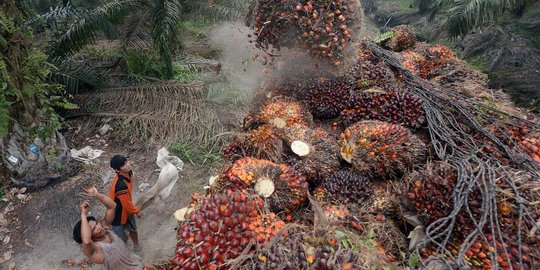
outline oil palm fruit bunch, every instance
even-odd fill
[[[333,173],[323,180],[322,187],[324,187],[325,193],[330,195],[335,200],[342,203],[360,203],[368,199],[373,192],[370,179],[348,170],[341,170]]]
[[[426,60],[425,57],[418,53],[413,51],[408,50],[401,53],[402,62],[402,66],[410,71],[414,74],[419,75],[422,66]]]
[[[346,75],[350,85],[351,85],[357,89],[367,88],[369,87],[378,86],[385,87],[395,85],[396,81],[395,77],[393,73],[384,63],[380,62],[362,61],[358,61],[353,67],[349,69]]]
[[[357,253],[351,246],[352,241],[345,229],[320,230],[316,230],[300,227],[289,230],[288,237],[284,237],[262,250],[258,251],[257,259],[247,262],[247,268],[260,270],[267,269],[278,269],[293,270],[302,269],[325,270],[336,269],[343,270],[362,269],[359,257]]]
[[[521,141],[518,144],[523,151],[530,156],[533,160],[539,164],[540,164],[540,133],[535,133],[537,134],[532,134],[526,137]]]
[[[454,52],[446,46],[438,44],[436,44],[429,47],[426,52],[426,55],[429,60],[439,60],[443,61],[454,60],[456,59],[456,56]]]
[[[450,214],[454,207],[452,195],[457,179],[457,170],[448,163],[436,162],[428,165],[424,171],[415,171],[407,176],[405,182],[409,184],[407,191],[407,196],[414,206],[418,214],[419,218],[426,226],[441,218],[446,217]]]
[[[489,232],[485,234],[487,242],[483,240],[478,240],[465,246],[465,252],[464,256],[465,262],[472,270],[497,269],[505,269],[503,270],[518,269],[523,270],[527,269],[532,270],[534,265],[530,255],[535,252],[529,246],[521,244],[521,255],[517,245],[510,244],[503,242],[502,244],[499,239],[495,239]],[[454,236],[447,245],[446,248],[451,256],[456,257],[463,242]],[[434,246],[430,245],[420,250],[420,257],[427,258],[434,255],[446,257],[436,252]],[[520,262],[520,256],[521,258],[521,265]]]
[[[351,86],[345,77],[336,77],[338,78],[322,79],[313,79],[308,82],[304,91],[306,92],[306,103],[310,111],[315,118],[325,119],[333,118],[339,116],[340,111],[344,108],[350,98],[352,88]]]
[[[351,37],[351,28],[353,21],[353,12],[355,8],[351,6],[351,1],[344,0],[336,1],[314,1],[310,0],[294,1],[290,0],[276,1],[266,1],[258,0],[254,25],[255,46],[265,51],[270,50],[270,45],[279,50],[282,47],[296,47],[306,49],[309,54],[315,57],[326,58],[336,65],[340,65],[344,50]]]
[[[335,140],[331,138],[327,131],[321,128],[312,129],[303,125],[295,125],[284,128],[281,133],[284,141],[295,155],[288,159],[286,163],[291,165],[311,182],[317,182],[336,170],[340,166],[339,155],[339,148]]]
[[[289,211],[293,210],[299,206],[306,200],[308,189],[306,179],[301,175],[285,164],[278,164],[265,160],[248,157],[236,161],[231,167],[226,169],[223,175],[214,184],[213,190],[217,191],[227,189],[254,189],[257,194],[262,197],[268,199],[271,209],[275,211],[280,211],[285,210]]]
[[[251,220],[248,224],[248,229],[255,233],[255,237],[258,242],[263,245],[273,237],[285,226],[285,222],[283,221],[277,216],[272,212],[268,214],[263,213]]]
[[[283,147],[282,142],[279,136],[277,128],[275,126],[266,124],[267,125],[262,125],[248,132],[246,136],[242,140],[241,144],[247,156],[254,157],[262,159],[267,159],[276,162],[280,160],[283,152]]]
[[[244,190],[229,191],[224,193],[211,195],[201,199],[195,211],[191,212],[186,221],[179,227],[177,232],[178,242],[175,251],[175,256],[170,262],[167,269],[227,269],[223,265],[227,260],[235,258],[241,254],[251,240],[256,236],[253,231],[245,230],[254,219],[258,218],[262,203],[260,198],[251,196]]]
[[[312,117],[308,111],[298,102],[291,99],[283,98],[277,99],[269,100],[261,110],[257,116],[257,120],[262,123],[272,124],[280,128],[296,124],[301,124],[309,126],[312,122]]]
[[[341,134],[338,143],[340,147],[340,153],[343,159],[352,164],[353,170],[360,174],[368,176],[372,179],[381,178],[394,178],[399,176],[416,164],[420,164],[425,159],[426,151],[426,146],[420,139],[415,136],[406,128],[399,125],[376,121],[361,121],[350,126]]]
[[[239,159],[245,157],[245,151],[241,145],[241,144],[233,142],[227,145],[222,148],[222,156],[225,160],[230,162],[234,162]]]
[[[349,125],[362,120],[377,120],[406,126],[415,128],[419,127],[424,123],[425,119],[423,107],[423,101],[417,96],[407,91],[397,91],[393,90],[387,91],[383,91],[376,88],[372,88],[364,91],[355,91],[348,106],[341,111],[340,116],[345,125]]]
[[[384,47],[389,49],[393,51],[400,52],[404,50],[408,49],[414,46],[416,42],[416,37],[412,30],[408,27],[404,25],[393,27],[392,31],[393,33],[391,37],[384,43]]]

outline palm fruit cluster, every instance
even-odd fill
[[[536,133],[538,134],[533,134],[528,136],[518,143],[519,146],[535,161],[539,164],[540,164],[540,133]]]
[[[335,172],[323,180],[322,185],[326,193],[330,195],[336,201],[344,203],[359,203],[368,199],[373,192],[370,179],[348,170],[343,170]]]
[[[427,49],[426,53],[427,58],[431,60],[455,60],[456,56],[454,52],[446,46],[438,44],[434,44],[436,45],[431,46]]]
[[[452,195],[457,179],[457,171],[450,164],[439,162],[429,164],[425,170],[421,171],[416,171],[407,176],[405,182],[409,184],[407,191],[407,197],[415,207],[419,218],[426,226],[441,218],[446,217],[450,214],[454,206]]]
[[[327,206],[323,206],[323,212],[326,217],[330,222],[334,222],[341,221],[347,218],[347,217],[350,213],[346,205],[327,205]]]
[[[278,132],[274,126],[270,125],[262,125],[258,127],[248,132],[248,133],[240,144],[247,156],[276,161],[280,160],[283,151],[283,147]]]
[[[359,259],[357,252],[345,245],[351,242],[347,234],[345,234],[343,229],[336,231],[309,231],[303,228],[296,228],[293,230],[289,231],[289,236],[278,241],[259,253],[256,260],[248,262],[248,268],[260,270],[271,269],[298,270],[296,269],[323,270],[344,270],[361,269],[361,265],[358,263]]]
[[[236,143],[230,143],[222,148],[222,156],[225,160],[230,162],[234,162],[237,160],[246,156],[244,150],[240,144]]]
[[[518,246],[513,244],[501,243],[499,239],[495,239],[490,233],[486,233],[485,235],[487,242],[480,240],[473,242],[466,247],[464,257],[467,264],[471,270],[499,269],[506,270],[514,269],[525,270],[537,269],[532,267],[532,261],[529,255],[533,254],[533,250],[527,245],[521,245],[521,256],[520,254]],[[457,257],[462,241],[459,241],[455,238],[453,238],[446,248],[452,256]],[[443,255],[436,252],[433,246],[429,246],[420,250],[420,255],[423,259],[433,255]],[[520,256],[522,262],[520,265]]]
[[[285,226],[285,222],[284,222],[277,216],[272,212],[268,214],[262,214],[251,221],[248,225],[249,230],[255,233],[255,237],[258,242],[264,244],[273,237]]]
[[[285,162],[290,165],[307,178],[310,182],[315,183],[328,175],[338,169],[340,165],[339,156],[339,149],[337,144],[324,129],[320,128],[312,129],[306,126],[300,125],[293,125],[282,130],[282,139],[288,144],[295,155]],[[295,143],[300,142],[310,148],[306,151],[302,149],[295,149]]]
[[[421,55],[413,51],[405,51],[401,53],[402,60],[403,59],[402,63],[403,67],[415,74],[418,75],[420,74],[420,70],[425,60],[425,58]]]
[[[425,120],[423,106],[423,101],[415,95],[407,91],[368,91],[358,91],[353,94],[348,106],[343,109],[340,115],[342,120],[345,125],[350,125],[361,120],[376,120],[388,122],[395,124],[400,124],[409,127],[419,128]]]
[[[347,71],[346,77],[348,78],[349,84],[356,88],[367,88],[375,86],[385,87],[392,86],[396,83],[396,80],[394,74],[384,63],[380,62],[379,63],[368,61],[359,61],[352,67]]]
[[[322,1],[303,0],[299,1],[285,0],[275,1],[268,1],[258,0],[256,5],[257,9],[254,25],[255,46],[265,51],[269,50],[271,45],[278,50],[282,47],[297,47],[306,49],[309,54],[316,57],[326,58],[336,65],[340,65],[345,46],[351,39],[351,28],[353,21],[353,9],[348,0],[330,1],[326,0]]]
[[[310,125],[312,121],[311,116],[306,110],[299,102],[288,99],[283,98],[281,99],[276,99],[268,101],[264,107],[260,111],[256,118],[259,122],[264,123],[271,124],[281,128],[287,126],[297,124]]]
[[[313,79],[308,82],[304,91],[306,92],[306,103],[313,116],[320,119],[327,119],[339,116],[340,111],[344,108],[350,98],[351,90],[351,86],[344,77],[337,77],[339,78],[321,79]]]
[[[256,236],[253,231],[247,230],[249,224],[258,217],[263,201],[257,197],[250,197],[246,191],[229,191],[225,193],[212,195],[200,199],[196,210],[191,213],[186,222],[181,225],[177,232],[178,241],[174,257],[165,269],[227,269],[223,265],[227,260],[235,258],[242,253],[252,239]]]
[[[253,188],[261,196],[269,199],[271,209],[277,211],[285,210],[289,211],[293,210],[302,204],[307,199],[307,183],[304,177],[285,164],[278,164],[265,160],[248,157],[236,161],[230,168],[226,169],[225,173],[217,182],[219,189],[226,189],[230,188],[235,189],[242,189]]]
[[[352,164],[353,169],[360,174],[368,176],[372,179],[382,177],[397,177],[416,164],[420,164],[424,160],[426,153],[426,147],[423,142],[411,133],[408,129],[403,126],[376,121],[360,121],[345,129],[340,135],[339,143],[340,152],[343,159]]]
[[[408,26],[400,25],[402,26],[397,26],[392,29],[392,36],[384,43],[384,47],[385,47],[393,51],[400,52],[404,50],[408,49],[414,46],[416,42],[416,37],[412,30]]]

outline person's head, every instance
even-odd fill
[[[102,238],[105,234],[106,233],[106,229],[100,224],[102,223],[97,222],[96,218],[92,216],[87,216],[87,220],[89,224],[91,233],[91,238],[94,240]],[[81,225],[81,221],[80,221],[74,226],[73,233],[73,238],[77,243],[82,244]]]
[[[132,170],[131,164],[125,156],[121,155],[116,155],[111,158],[110,165],[116,172],[128,172]]]

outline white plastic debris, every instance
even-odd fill
[[[104,151],[96,149],[93,149],[89,146],[87,146],[81,149],[82,150],[71,149],[71,157],[76,160],[81,162],[88,163],[92,163],[92,161],[96,159],[102,155]]]

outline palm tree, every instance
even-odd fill
[[[429,10],[431,19],[444,10],[447,15],[443,20],[441,26],[451,38],[456,38],[465,35],[472,30],[486,23],[493,22],[501,15],[508,12],[512,12],[517,16],[521,16],[526,9],[540,2],[540,0],[417,0],[418,6]]]
[[[50,12],[42,16],[48,26],[65,26],[65,30],[49,49],[49,55],[51,59],[64,59],[75,53],[88,44],[104,36],[110,39],[119,37],[121,49],[125,50],[130,47],[138,48],[142,45],[151,45],[159,55],[164,64],[166,76],[170,78],[173,74],[172,55],[178,42],[177,27],[186,17],[188,12],[214,19],[218,18],[231,19],[239,18],[246,1],[234,0],[217,0],[213,1],[203,0],[116,0],[102,5],[94,9],[88,10],[77,8],[71,5],[58,6]]]

